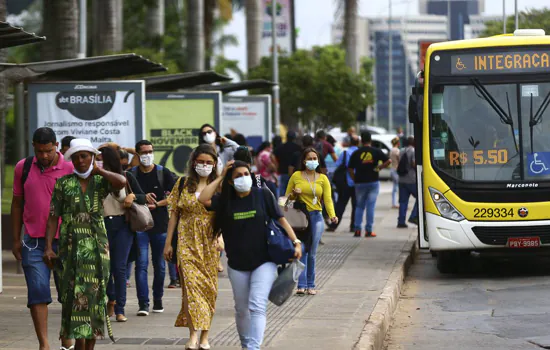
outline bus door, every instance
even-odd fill
[[[419,72],[415,81],[415,85],[412,89],[412,92],[409,101],[408,110],[409,122],[413,124],[414,129],[417,178],[418,207],[419,211],[418,224],[418,233],[419,247],[423,249],[429,248],[429,245],[427,231],[425,227],[425,216],[423,192],[423,138],[424,138],[422,125],[424,96],[423,95],[423,84],[418,83],[422,78],[423,72]]]

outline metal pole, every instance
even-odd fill
[[[277,2],[276,0],[272,0],[272,11],[272,47],[273,69],[273,81],[275,85],[273,87],[273,104],[275,128],[274,132],[275,136],[280,134],[280,112],[279,89],[278,53],[277,41],[276,20],[276,6]]]
[[[87,38],[87,0],[79,0],[80,7],[79,16],[79,49],[78,58],[86,58]]]
[[[451,1],[449,0],[447,2],[447,13],[448,29],[447,27],[448,33],[448,40],[451,40],[452,31],[451,22]]]
[[[388,48],[389,60],[388,58],[389,67],[389,71],[388,88],[389,92],[388,99],[388,109],[389,107],[388,116],[388,131],[391,133],[393,130],[393,69],[392,65],[393,57],[392,50],[393,52],[392,24],[392,2],[393,1],[389,0],[389,10],[388,29],[389,39]]]
[[[515,0],[515,28],[516,30],[519,29],[519,17],[518,6],[518,2],[519,1]]]
[[[503,34],[505,34],[507,33],[506,18],[506,0],[503,0]]]
[[[405,113],[406,135],[407,137],[411,135],[410,123],[408,119],[407,107],[408,105],[409,95],[410,75],[409,77],[410,71],[408,49],[408,43],[407,23],[406,21],[404,25],[402,21],[402,34],[403,32],[402,39],[404,52],[405,66],[405,95],[404,93],[405,99]]]
[[[17,140],[15,150],[16,155],[16,159],[24,159],[27,155],[26,149],[27,145],[25,129],[25,97],[24,84],[22,81],[15,84],[15,139]],[[17,263],[16,274],[23,274],[22,266],[20,262]],[[24,234],[24,231],[21,233]]]

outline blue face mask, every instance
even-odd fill
[[[319,162],[316,160],[308,160],[307,162],[306,160],[306,165],[307,169],[311,171],[315,170],[319,166]]]

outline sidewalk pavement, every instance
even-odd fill
[[[390,209],[390,183],[383,183],[377,206],[375,229],[378,238],[355,238],[348,232],[351,206],[349,207],[337,232],[323,234],[324,245],[320,246],[317,259],[317,283],[319,292],[317,296],[292,296],[281,308],[270,304],[268,308],[268,321],[263,348],[274,349],[344,349],[363,348],[373,322],[367,322],[376,305],[380,304],[382,294],[393,271],[401,267],[401,257],[411,250],[416,234],[416,228],[396,230],[397,210]],[[181,289],[165,289],[164,303],[165,311],[161,314],[152,313],[147,318],[134,315],[138,310],[135,287],[128,290],[128,300],[126,308],[127,323],[113,323],[114,336],[118,343],[112,344],[108,340],[98,341],[98,349],[112,350],[119,349],[182,349],[187,340],[188,330],[184,328],[175,328],[174,323],[181,306]],[[4,275],[4,292],[0,296],[0,349],[37,349],[38,345],[26,303],[26,290],[24,276],[16,274],[16,265],[11,253],[7,251],[3,253]],[[217,308],[211,329],[210,340],[213,349],[241,349],[234,321],[234,313],[231,287],[226,272],[220,274]],[[49,336],[52,350],[58,348],[58,335],[60,324],[60,304],[54,301],[49,309]],[[52,296],[57,296],[52,278]]]

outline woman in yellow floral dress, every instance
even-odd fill
[[[188,327],[190,331],[190,338],[185,349],[211,349],[208,340],[208,333],[215,310],[215,305],[217,296],[218,282],[219,243],[213,232],[213,213],[207,211],[203,205],[198,202],[198,196],[205,187],[216,179],[217,156],[213,148],[209,145],[201,145],[194,150],[189,163],[189,173],[187,178],[179,178],[168,199],[170,210],[170,218],[164,254],[166,259],[170,261],[173,254],[177,254],[177,262],[182,288],[182,308],[175,323],[175,327]],[[171,243],[174,230],[177,224],[178,236],[177,252],[173,252]],[[179,189],[181,181],[185,181],[180,195]],[[201,331],[200,342],[198,338],[198,331]]]

